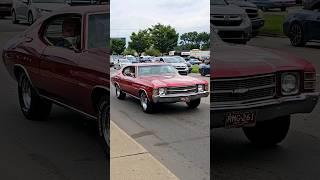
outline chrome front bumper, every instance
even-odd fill
[[[300,113],[308,113],[312,112],[318,101],[319,97],[319,93],[317,92],[315,93],[306,93],[295,96],[285,97],[280,98],[261,101],[243,104],[236,104],[230,105],[224,104],[215,104],[211,103],[211,113],[210,111],[211,120],[210,127],[213,128],[223,127],[225,123],[226,114],[229,112],[242,111],[256,111],[257,115],[256,118],[257,122],[262,121],[269,120],[293,114]]]
[[[154,103],[167,103],[182,102],[186,101],[186,102],[202,98],[203,97],[208,97],[209,93],[208,91],[204,91],[204,92],[197,93],[179,94],[174,94],[159,96],[161,95],[153,96],[152,98]]]

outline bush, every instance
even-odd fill
[[[199,73],[199,65],[192,65],[192,69],[191,73]]]

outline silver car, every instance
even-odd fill
[[[21,20],[25,20],[31,25],[37,19],[43,15],[52,11],[60,9],[70,5],[64,0],[13,0],[12,10],[13,22],[13,23],[17,23]]]

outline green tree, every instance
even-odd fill
[[[153,48],[150,48],[146,50],[145,53],[146,55],[153,56],[160,56],[161,54],[162,53],[158,50]]]
[[[210,46],[210,34],[206,32],[201,32],[203,33],[199,33],[197,39],[197,43],[198,41],[202,50],[209,50]]]
[[[126,42],[120,39],[112,39],[111,42],[111,46],[112,54],[114,54],[121,55],[126,48]]]
[[[169,25],[166,26],[159,23],[153,26],[149,29],[150,31],[151,41],[154,48],[159,50],[162,54],[167,53],[172,50],[176,47],[178,43],[179,35],[174,28],[173,28]]]
[[[123,53],[123,55],[131,55],[135,56],[136,52],[136,51],[128,47],[128,48],[125,49]]]
[[[148,31],[149,30],[141,30],[137,33],[133,32],[130,37],[131,41],[130,43],[129,41],[129,47],[137,52],[139,56],[146,50],[151,47],[150,39],[150,35]]]

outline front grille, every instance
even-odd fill
[[[167,88],[167,94],[184,94],[193,93],[197,92],[197,87],[195,84],[194,86],[190,86],[178,87],[171,87]]]
[[[259,17],[258,16],[258,10],[254,9],[246,9],[246,13],[247,13],[249,18],[251,19]]]
[[[243,103],[251,101],[255,101],[259,100],[270,99],[275,96],[276,88],[276,78],[274,74],[270,74],[266,75],[256,76],[250,77],[231,79],[219,79],[211,81],[211,89],[212,87],[211,95],[211,102],[226,103],[234,102]]]
[[[212,22],[214,26],[240,26],[243,20],[241,16],[235,15],[213,15],[211,19],[211,23]]]
[[[178,70],[185,70],[187,68],[183,66],[176,66],[178,67],[174,67]]]

